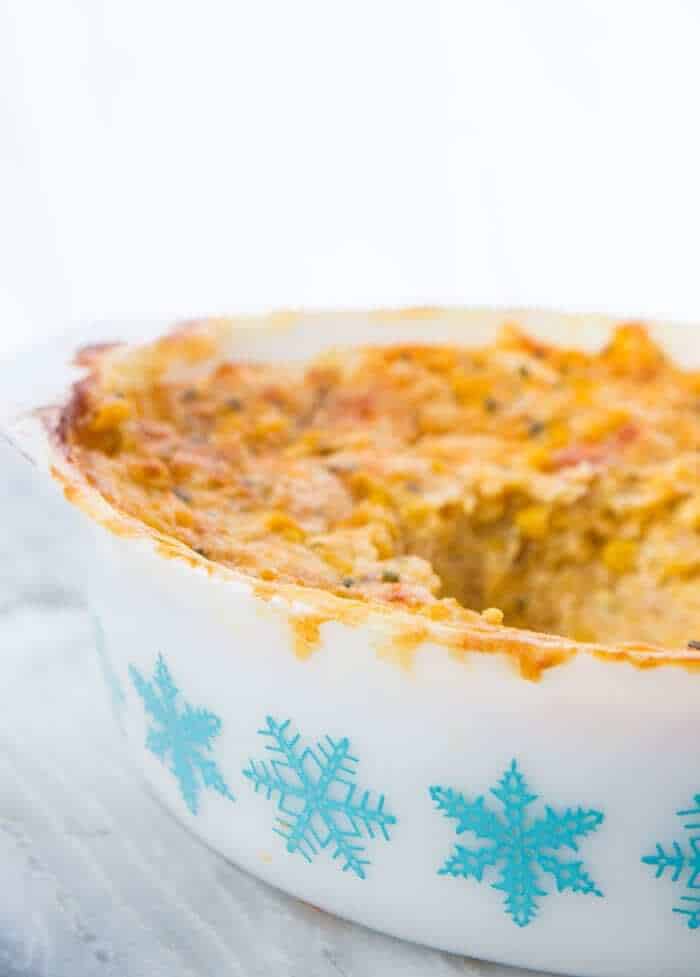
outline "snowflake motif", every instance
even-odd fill
[[[384,810],[384,796],[380,795],[375,806],[371,804],[369,790],[356,800],[355,769],[358,759],[350,755],[348,739],[333,740],[329,735],[313,749],[299,747],[300,734],[291,734],[290,720],[279,723],[268,715],[266,727],[258,732],[268,740],[266,748],[272,755],[270,762],[251,760],[243,775],[253,783],[256,793],[263,789],[268,799],[278,793],[279,828],[273,829],[286,840],[287,852],[299,852],[309,863],[320,849],[331,848],[333,859],[341,858],[343,871],[350,870],[363,880],[369,860],[364,857],[365,846],[358,841],[366,833],[372,840],[377,830],[385,840],[389,840],[388,828],[396,823],[396,818]]]
[[[660,879],[669,868],[672,882],[685,881],[686,890],[700,890],[700,833],[688,837],[689,847],[686,851],[676,840],[672,842],[672,850],[667,850],[660,844],[656,843],[656,854],[642,857],[642,863],[655,866],[655,877]],[[680,897],[680,901],[692,905],[674,907],[673,912],[688,917],[687,926],[694,930],[700,928],[700,897],[685,895]],[[694,798],[695,808],[677,811],[677,817],[690,819],[683,827],[690,832],[700,832],[700,794],[696,794]]]
[[[431,797],[445,816],[457,821],[457,834],[470,831],[478,838],[487,839],[491,843],[476,849],[470,849],[458,844],[437,874],[482,881],[486,868],[502,865],[499,879],[492,887],[505,893],[505,911],[519,927],[527,926],[536,917],[539,907],[535,897],[547,896],[547,891],[541,887],[540,873],[548,873],[554,878],[558,892],[570,891],[603,896],[579,861],[564,861],[547,851],[565,847],[578,852],[577,839],[595,831],[605,818],[599,811],[569,808],[559,814],[547,805],[545,817],[532,820],[526,817],[526,810],[539,796],[529,792],[526,782],[514,760],[491,793],[504,805],[503,817],[490,810],[482,795],[471,802],[454,789],[435,786],[430,788]]]
[[[158,655],[153,681],[146,681],[136,668],[130,665],[129,670],[132,681],[154,723],[148,730],[146,747],[166,765],[177,779],[182,796],[191,814],[197,814],[199,807],[199,793],[202,787],[212,789],[230,800],[234,799],[215,761],[203,754],[212,750],[212,741],[220,734],[222,723],[218,716],[202,708],[194,708],[182,699],[162,655]]]

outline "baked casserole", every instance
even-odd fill
[[[620,325],[604,348],[596,353],[548,345],[507,323],[494,342],[476,347],[403,343],[327,351],[300,365],[228,359],[203,371],[197,367],[204,339],[193,326],[123,358],[97,350],[85,355],[92,369],[64,411],[59,430],[71,462],[114,508],[181,542],[201,558],[262,579],[317,588],[341,597],[393,606],[439,621],[459,623],[480,614],[488,625],[556,634],[584,643],[635,642],[682,650],[700,638],[700,373],[672,362],[637,323]]]

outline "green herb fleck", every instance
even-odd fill
[[[192,504],[192,498],[191,494],[184,489],[178,486],[174,486],[172,490],[174,495],[184,503],[188,505]]]

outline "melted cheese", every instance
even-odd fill
[[[437,619],[459,618],[465,608],[505,614],[505,624],[597,642],[645,641],[681,647],[700,633],[700,376],[669,363],[639,325],[620,326],[607,348],[595,355],[540,345],[510,327],[492,347],[400,346],[339,350],[300,367],[231,361],[205,371],[172,370],[173,359],[190,360],[177,346],[147,348],[107,371],[95,368],[64,417],[63,428],[73,462],[111,504],[212,560],[262,578],[318,587],[340,595],[408,607]]]

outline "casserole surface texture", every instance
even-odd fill
[[[468,610],[485,611],[486,623],[549,632],[588,642],[644,641],[683,650],[700,624],[700,372],[680,369],[652,342],[642,325],[620,325],[607,345],[595,354],[546,345],[507,325],[493,344],[481,347],[404,344],[329,351],[304,364],[277,364],[231,359],[197,372],[187,368],[204,336],[194,327],[137,352],[93,354],[92,372],[62,416],[61,429],[72,462],[114,507],[178,540],[204,558],[258,577],[324,589],[340,597],[379,601],[439,620],[469,620]]]

